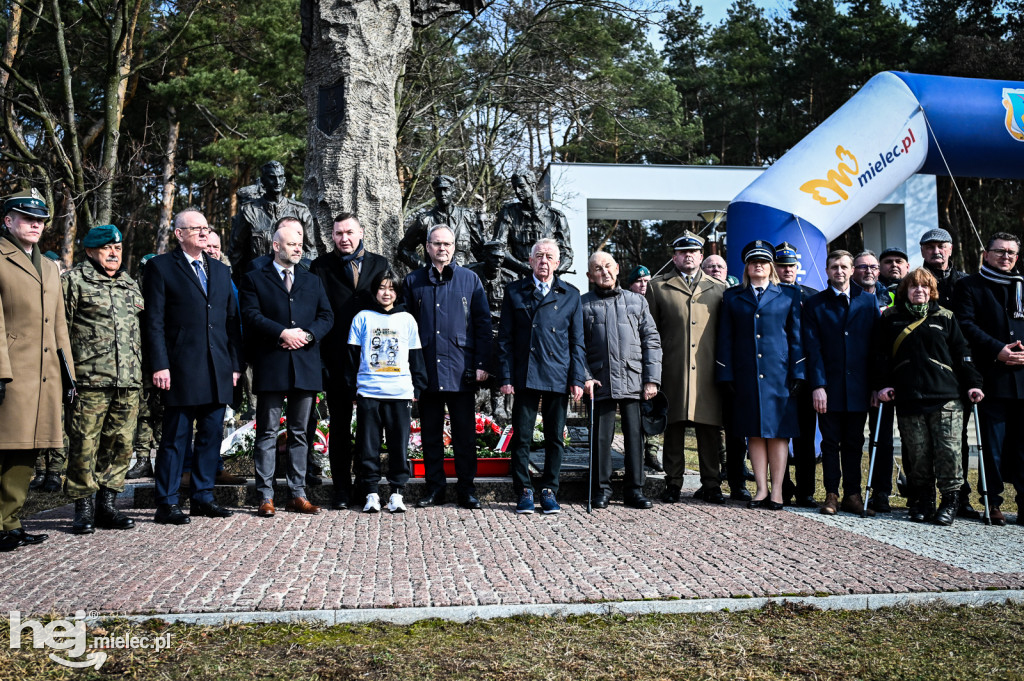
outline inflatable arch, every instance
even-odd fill
[[[824,266],[828,242],[846,231],[914,173],[975,177],[1024,178],[1024,83],[885,72],[875,76],[853,97],[746,188],[729,205],[727,226],[729,271],[742,272],[741,246],[755,239],[792,242],[802,254],[802,282],[819,289],[827,285]]]

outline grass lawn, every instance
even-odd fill
[[[872,679],[1021,679],[1021,651],[1024,646],[1024,606],[922,607],[843,612],[773,604],[761,611],[667,616],[538,618],[527,617],[458,624],[430,620],[410,626],[375,625],[323,627],[304,625],[243,625],[212,627],[108,622],[90,631],[90,635],[172,635],[168,651],[112,650],[101,670],[70,670],[49,660],[43,650],[30,649],[26,632],[21,651],[0,646],[0,679],[217,679],[394,679],[398,680],[461,679],[525,680],[530,679]],[[1,620],[0,640],[9,640],[9,622]]]

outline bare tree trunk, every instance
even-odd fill
[[[12,66],[17,53],[20,39],[21,22],[23,11],[19,3],[8,3],[9,18],[5,43],[2,58],[4,64],[8,67]],[[6,89],[9,76],[7,69],[0,71],[0,89]]]
[[[365,230],[365,244],[369,250],[390,255],[401,235],[402,199],[397,173],[396,152],[397,119],[395,101],[396,84],[412,42],[412,20],[409,0],[341,0],[313,3],[304,93],[310,115],[303,196],[314,217],[318,249],[329,243],[334,215],[343,210],[356,213]]]
[[[168,113],[169,131],[165,151],[162,177],[163,181],[162,204],[156,242],[156,253],[161,254],[167,252],[176,190],[175,173],[175,163],[180,124],[176,117],[176,111],[174,107],[168,107]]]
[[[61,187],[60,209],[55,216],[54,224],[61,230],[62,237],[60,251],[60,258],[66,268],[70,269],[73,264],[75,234],[76,236],[76,212],[71,190],[66,184]]]

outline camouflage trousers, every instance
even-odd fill
[[[69,444],[67,432],[69,427],[69,423],[66,410],[62,405],[62,421],[64,425],[63,434],[63,448],[50,448],[38,450],[35,467],[36,472],[44,472],[55,473],[63,477],[66,470],[67,464],[67,454],[69,450]]]
[[[159,390],[154,387],[147,387],[142,390],[142,395],[140,400],[135,437],[134,449],[143,456],[148,456],[151,451],[159,447],[161,436],[163,413],[163,404]]]
[[[911,487],[933,489],[936,483],[940,492],[950,492],[959,490],[963,482],[960,447],[963,418],[963,408],[959,401],[953,400],[943,405],[941,409],[927,414],[904,415],[897,412],[903,459]]]
[[[71,446],[69,455],[65,493],[72,499],[84,498],[96,492],[102,487],[119,492],[123,491],[125,477],[131,457],[141,394],[141,389],[113,389],[85,389],[80,391],[72,409],[69,437]]]

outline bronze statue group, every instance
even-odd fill
[[[950,268],[951,236],[938,228],[920,239],[924,266],[909,272],[907,252],[897,246],[882,253],[833,251],[824,264],[828,287],[819,293],[798,284],[799,254],[791,244],[754,241],[742,248],[743,273],[732,286],[723,259],[704,255],[704,239],[687,231],[672,243],[672,264],[654,276],[644,265],[633,268],[623,289],[613,255],[598,250],[586,262],[591,291],[583,294],[561,277],[573,264],[565,216],[541,201],[530,173],[511,178],[517,200],[503,206],[487,239],[488,216],[454,205],[456,181],[444,175],[433,180],[436,206],[411,215],[396,256],[412,270],[402,278],[384,256],[366,251],[358,216],[341,211],[332,222],[332,251],[318,254],[308,209],[284,196],[284,169],[273,161],[262,168],[261,189],[242,204],[234,221],[227,266],[202,211],[188,207],[173,218],[179,249],[147,259],[139,286],[121,267],[121,233],[112,225],[96,226],[83,239],[87,258],[62,277],[37,245],[50,211],[39,197],[27,191],[6,199],[0,253],[0,517],[0,551],[43,542],[22,528],[20,517],[39,449],[63,447],[65,402],[69,452],[64,492],[75,501],[74,534],[135,526],[115,505],[125,485],[144,388],[155,394],[162,427],[154,470],[157,524],[186,525],[192,516],[229,517],[215,499],[225,405],[237,403],[244,383],[255,398],[254,474],[261,518],[275,516],[274,482],[281,474],[289,491],[284,511],[318,515],[304,488],[320,480],[308,466],[317,393],[326,392],[332,422],[357,425],[354,445],[343,429],[330,440],[331,509],[403,512],[410,469],[406,450],[414,404],[419,411],[426,481],[419,508],[448,502],[443,462],[446,419],[455,460],[455,502],[465,510],[482,508],[476,492],[476,394],[490,394],[490,409],[512,426],[511,458],[516,514],[556,514],[568,400],[586,400],[592,418],[591,505],[600,510],[612,503],[612,442],[618,413],[624,441],[623,504],[649,510],[644,465],[665,470],[664,503],[680,502],[685,473],[684,434],[695,430],[700,483],[694,497],[715,505],[738,499],[750,508],[777,510],[790,505],[863,515],[890,512],[894,420],[899,426],[910,520],[950,525],[956,516],[980,517],[969,501],[966,414],[978,414],[987,520],[1002,526],[1004,481],[1020,491],[1024,469],[1024,312],[1018,236],[1000,232],[988,239],[980,272],[968,276]],[[876,439],[871,498],[861,496],[866,422]],[[529,454],[537,415],[544,425],[544,462],[539,478],[531,475]],[[653,412],[665,424],[662,462],[641,424]],[[816,490],[815,430],[819,428],[824,498],[819,506]],[[285,471],[278,471],[277,439],[283,415],[287,423]],[[751,496],[744,481],[748,456],[757,488]],[[190,496],[189,515],[179,505],[182,488]],[[380,451],[386,439],[389,465],[382,471]]]

